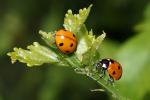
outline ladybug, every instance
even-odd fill
[[[77,40],[75,35],[73,35],[75,34],[71,32],[64,29],[61,29],[55,33],[55,42],[58,49],[65,54],[69,54],[74,52],[76,50],[77,46]]]
[[[97,70],[100,70],[101,74],[100,78],[101,77],[102,78],[105,74],[106,70],[108,73],[110,78],[107,80],[112,83],[115,81],[113,80],[119,80],[121,78],[122,74],[122,67],[120,63],[112,59],[103,59],[99,61],[95,64]]]

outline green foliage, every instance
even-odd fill
[[[87,47],[89,47],[87,51],[87,53],[86,51],[83,55],[83,61],[82,59],[83,64],[87,65],[91,65],[92,67],[93,63],[94,65],[96,61],[100,59],[100,55],[99,52],[102,40],[105,38],[106,34],[107,33],[102,32],[104,33],[95,39],[94,35],[93,37],[93,33],[91,30],[89,33],[90,40],[89,38],[90,42],[89,40],[90,44],[89,42],[90,45]]]
[[[10,56],[12,61],[12,63],[16,62],[16,60],[19,60],[20,62],[27,63],[27,67],[28,66],[32,67],[30,66],[40,65],[44,63],[54,63],[58,62],[57,55],[53,52],[47,48],[43,46],[36,42],[34,42],[33,45],[28,46],[28,47],[26,48],[30,50],[25,50],[21,48],[14,48],[14,52],[12,52],[8,53],[8,56]]]
[[[71,10],[68,10],[68,12],[66,15],[64,22],[64,26],[67,30],[74,31],[77,36],[79,43],[78,41],[78,46],[77,50],[73,56],[72,55],[68,56],[61,53],[59,53],[59,52],[54,44],[54,33],[56,32],[51,32],[47,33],[43,31],[38,32],[42,35],[43,40],[49,45],[52,51],[48,50],[51,52],[49,53],[47,53],[48,49],[46,49],[37,43],[34,43],[34,46],[30,46],[27,48],[31,50],[32,51],[27,51],[20,48],[14,48],[14,52],[7,54],[12,57],[11,58],[13,63],[17,60],[21,61],[22,62],[27,63],[27,66],[40,65],[44,63],[62,62],[62,64],[66,64],[71,63],[71,64],[73,67],[81,65],[83,63],[89,58],[93,59],[93,57],[91,57],[91,54],[99,55],[98,52],[95,53],[96,50],[97,52],[99,48],[99,46],[105,35],[96,38],[95,40],[95,35],[94,37],[92,31],[88,32],[84,23],[90,11],[92,5],[90,5],[87,10],[86,8],[80,10],[79,13],[80,14],[75,14],[73,15]],[[41,47],[45,49],[46,51],[46,54],[45,51],[43,50],[41,50]],[[89,55],[88,51],[89,53],[92,49],[92,53]],[[47,58],[49,55],[51,59]],[[82,60],[83,56],[85,58]],[[41,55],[41,59],[39,58]],[[45,54],[47,55],[43,55],[43,54]],[[99,58],[98,56],[97,60]],[[71,24],[70,22],[71,20]],[[57,57],[56,55],[57,53]],[[53,57],[54,55],[54,59]],[[80,64],[79,62],[80,60]],[[76,65],[77,64],[79,65]]]
[[[42,38],[51,48],[55,46],[54,44],[55,42],[54,33],[56,32],[50,32],[48,33],[41,30],[40,29],[39,34],[42,35]]]
[[[100,52],[102,46],[101,44],[107,33],[103,32],[101,36],[95,37],[93,31],[89,31],[84,23],[88,16],[92,6],[91,4],[86,10],[86,8],[79,10],[79,14],[72,14],[72,10],[68,10],[67,14],[65,16],[63,25],[65,29],[75,33],[76,37],[77,35],[78,43],[77,50],[73,54],[67,55],[64,54],[59,51],[54,43],[55,43],[55,31],[51,32],[38,31],[44,41],[48,44],[48,48],[39,44],[40,43],[36,42],[26,48],[29,50],[25,50],[21,48],[14,48],[13,52],[8,53],[13,63],[17,61],[17,60],[21,62],[26,63],[28,67],[34,66],[38,66],[43,64],[48,63],[56,65],[72,67],[77,73],[85,74],[97,82],[102,86],[116,98],[114,99],[127,99],[140,100],[146,98],[146,95],[149,94],[150,87],[149,85],[150,79],[146,76],[149,76],[150,68],[147,66],[150,66],[150,46],[149,39],[150,27],[149,29],[150,23],[150,4],[145,13],[145,20],[140,24],[135,27],[136,31],[138,31],[138,35],[130,39],[123,45],[122,45],[120,49],[117,47],[120,45],[111,41],[109,42],[105,52],[109,52],[111,56],[113,49],[115,52],[118,48],[119,50],[120,51],[112,55],[123,65],[123,75],[121,79],[113,85],[106,85],[106,78],[100,79],[99,74],[94,68],[93,64],[98,60],[102,58],[103,52]],[[39,92],[42,93],[38,98],[43,99],[55,98],[58,92],[57,88],[61,87],[61,83],[65,83],[63,82],[64,77],[60,75],[62,77],[56,77],[54,82],[51,86],[47,83],[43,88],[43,90]],[[54,88],[50,94],[48,88]],[[49,70],[50,74],[48,77],[55,73]],[[54,87],[52,86],[57,83],[60,83]],[[44,91],[48,91],[46,95]],[[57,72],[57,69],[53,71]],[[53,90],[57,90],[53,92]]]
[[[84,23],[88,16],[92,5],[90,5],[86,10],[86,8],[79,10],[79,14],[72,14],[72,10],[68,10],[64,20],[64,28],[73,32],[77,36],[78,42],[78,46],[76,52],[72,54],[68,55],[63,54],[58,50],[57,49],[54,43],[55,42],[54,39],[55,32],[49,32],[49,33],[42,31],[39,32],[41,35],[44,41],[49,45],[49,49],[43,46],[36,42],[33,43],[33,45],[26,47],[30,50],[26,50],[19,48],[14,48],[14,52],[11,52],[7,54],[11,57],[12,63],[16,62],[16,60],[19,60],[20,62],[27,63],[27,66],[32,67],[30,66],[35,66],[40,65],[44,63],[55,63],[64,66],[69,66],[74,68],[77,73],[85,74],[94,80],[95,80],[100,84],[105,87],[108,91],[115,95],[116,98],[120,98],[121,97],[120,95],[112,85],[108,86],[106,85],[106,81],[105,79],[101,79],[100,81],[99,74],[95,69],[93,65],[96,61],[100,59],[100,55],[99,51],[100,49],[101,43],[105,37],[106,33],[104,33],[96,38],[93,34],[93,31],[88,31]]]
[[[91,4],[86,10],[86,8],[82,9],[79,10],[79,14],[74,14],[73,15],[72,10],[68,10],[67,14],[65,15],[64,24],[65,29],[75,33],[79,31],[81,26],[82,26],[85,21],[87,18],[89,14],[90,10],[92,6]]]

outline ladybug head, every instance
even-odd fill
[[[100,62],[100,64],[102,68],[107,70],[108,67],[110,62],[108,59],[102,59]]]

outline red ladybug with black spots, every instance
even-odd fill
[[[75,34],[69,31],[64,29],[61,29],[55,33],[55,42],[58,49],[65,54],[69,54],[74,52],[76,50],[77,46],[77,40],[75,35],[73,35]]]
[[[115,81],[113,80],[119,80],[121,78],[123,70],[122,71],[122,67],[120,63],[112,59],[103,59],[99,61],[95,64],[96,69],[99,70],[100,70],[100,72],[101,76],[99,77],[103,77],[106,73],[107,71],[108,73],[110,78],[107,80],[112,83]]]

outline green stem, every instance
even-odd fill
[[[93,76],[88,76],[91,78],[97,82],[99,82],[97,83],[104,87],[107,91],[111,93],[114,98],[118,100],[125,100],[128,98],[126,98],[120,95],[122,94],[119,93],[119,89],[118,91],[117,88],[113,85],[115,84],[107,84],[107,80],[106,80],[103,78],[100,79],[99,74],[98,73],[94,73],[94,74],[91,75]]]
[[[107,84],[107,80],[103,79],[105,78],[100,79],[99,74],[94,72],[95,71],[89,72],[86,72],[86,70],[79,70],[83,68],[83,66],[80,61],[75,57],[77,56],[72,55],[74,56],[68,57],[67,58],[66,56],[65,61],[67,61],[68,64],[74,68],[78,68],[78,70],[82,71],[79,73],[87,73],[85,74],[94,80],[98,82],[98,84],[100,84],[102,86],[108,91],[117,99],[125,99],[119,94],[119,90],[118,92],[117,89],[113,86],[115,85]],[[89,69],[90,68],[92,67],[88,67],[88,68],[89,70],[90,71],[90,69]]]
[[[68,63],[74,68],[82,68],[83,66],[76,56],[72,55],[73,56],[67,57],[65,58]]]

